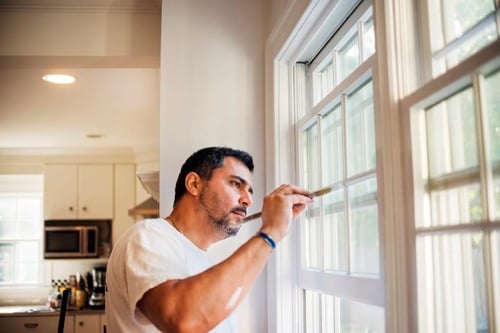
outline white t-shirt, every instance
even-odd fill
[[[114,247],[107,265],[106,292],[106,320],[107,332],[114,333],[123,333],[160,332],[142,313],[136,305],[146,291],[170,279],[176,279],[183,278],[197,274],[210,268],[213,264],[206,252],[195,246],[190,240],[180,233],[164,219],[158,218],[156,219],[148,219],[137,223],[127,230]],[[211,331],[211,333],[236,333],[235,319],[231,316]]]

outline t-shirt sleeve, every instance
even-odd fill
[[[130,238],[126,246],[125,256],[125,276],[127,288],[126,292],[129,300],[130,311],[135,314],[136,320],[143,322],[145,318],[137,308],[137,304],[145,293],[150,289],[170,279],[184,278],[188,275],[185,266],[185,256],[182,252],[177,240],[174,236],[151,227],[147,227],[140,230],[135,237]]]

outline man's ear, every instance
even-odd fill
[[[201,192],[202,186],[202,182],[200,176],[195,172],[190,172],[186,175],[185,182],[185,186],[187,191],[191,194],[195,196],[196,196]]]

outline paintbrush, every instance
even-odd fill
[[[318,197],[328,193],[332,191],[332,186],[329,186],[325,187],[316,191],[312,192],[308,195],[311,198]],[[257,212],[259,213],[255,213],[244,218],[242,222],[247,222],[251,220],[256,219],[261,217],[262,212]]]

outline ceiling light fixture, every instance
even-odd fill
[[[75,77],[70,75],[64,74],[47,74],[42,77],[44,81],[45,81],[57,84],[69,84],[74,82],[75,81]]]
[[[98,139],[103,137],[104,136],[103,134],[95,133],[90,133],[86,135],[87,138],[92,139]]]

